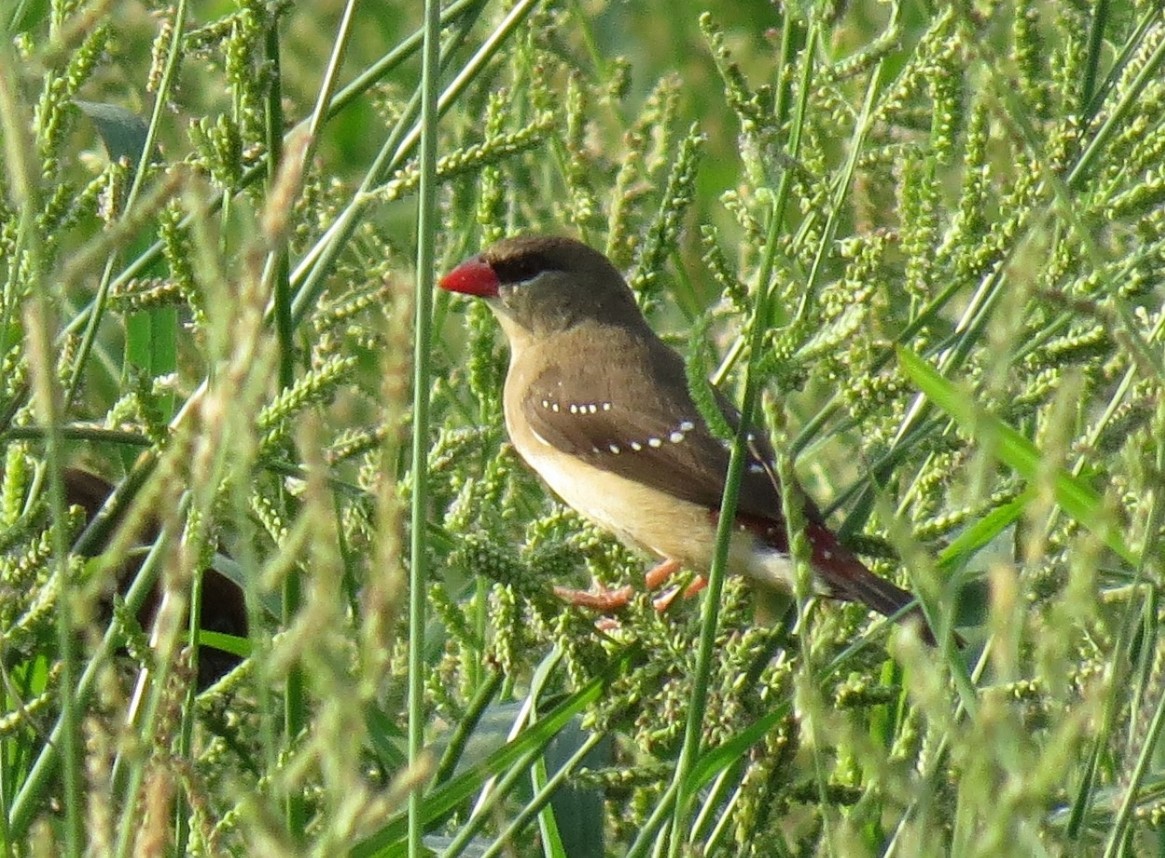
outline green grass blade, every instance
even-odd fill
[[[1026,480],[1038,480],[1042,467],[1042,456],[1035,444],[1011,427],[984,411],[975,404],[973,395],[942,376],[920,357],[905,347],[899,346],[897,350],[900,368],[928,399],[945,412],[966,432],[986,443],[992,444],[1000,460]],[[1056,501],[1067,514],[1091,531],[1111,550],[1131,565],[1137,563],[1136,555],[1126,544],[1105,513],[1101,496],[1081,479],[1062,469],[1058,469],[1052,478]]]

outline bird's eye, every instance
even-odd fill
[[[496,260],[490,263],[499,281],[504,284],[517,284],[527,282],[542,273],[555,267],[548,259],[541,254],[535,253],[528,253],[518,256]]]

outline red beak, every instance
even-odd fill
[[[488,298],[497,296],[500,282],[494,270],[480,257],[473,257],[459,265],[440,279],[438,286],[445,290],[478,297]]]

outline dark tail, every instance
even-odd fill
[[[893,616],[915,602],[914,596],[891,582],[874,574],[856,557],[838,541],[834,533],[824,524],[812,520],[807,523],[806,534],[812,547],[812,567],[834,598],[860,603],[886,616]],[[915,605],[900,617],[900,621],[918,619],[922,638],[932,646],[936,644],[936,639],[920,608]]]

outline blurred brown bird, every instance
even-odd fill
[[[201,629],[242,637],[248,635],[248,623],[243,592],[235,582],[213,569],[203,571],[200,605]],[[87,522],[94,519],[114,490],[114,486],[103,478],[84,470],[69,467],[63,473],[67,505],[84,509]],[[199,650],[197,687],[204,690],[234,668],[241,661],[237,655],[204,644]],[[143,627],[149,627],[158,609],[161,595],[159,585],[155,584],[138,613],[138,619]],[[141,566],[141,558],[131,558],[115,571],[119,591],[125,593]],[[138,537],[145,544],[152,543],[158,534],[156,521],[149,521]],[[103,543],[92,548],[87,556],[98,556],[107,546]]]

